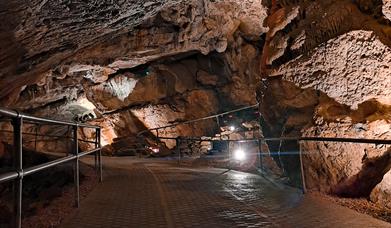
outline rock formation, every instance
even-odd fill
[[[93,3],[62,3],[49,2],[32,5],[33,17],[20,13],[30,20],[27,24],[21,23],[15,30],[6,32],[16,37],[13,42],[29,52],[31,57],[20,57],[18,66],[1,75],[1,104],[37,115],[54,117],[59,119],[72,120],[86,112],[94,111],[98,119],[94,121],[107,127],[103,132],[104,144],[111,144],[115,138],[133,135],[144,129],[161,126],[172,122],[201,117],[238,106],[255,103],[255,87],[259,76],[255,74],[257,49],[248,42],[259,42],[259,34],[267,30],[261,23],[266,16],[266,8],[256,1],[243,2],[239,1],[186,1],[150,2],[146,3],[111,5],[108,2],[96,7]],[[197,128],[184,126],[174,131],[189,135]],[[67,29],[66,35],[61,38],[65,43],[74,43],[64,47],[54,41]],[[63,9],[68,13],[56,15],[52,12],[56,8]],[[152,121],[144,113],[152,112]],[[205,128],[216,128],[205,123]],[[50,19],[54,18],[60,23],[56,24]],[[83,9],[90,12],[86,15],[82,13]],[[10,50],[5,56],[15,53]],[[101,10],[104,5],[108,10]],[[30,33],[33,28],[37,33]],[[28,39],[35,41],[29,44]],[[19,39],[27,42],[22,44]],[[202,128],[197,134],[202,134]]]
[[[265,117],[264,131],[267,136],[298,136],[343,137],[389,139],[391,134],[390,115],[390,105],[391,71],[389,70],[391,49],[390,22],[387,17],[388,1],[298,1],[275,1],[270,3],[271,12],[267,20],[269,30],[263,50],[261,64],[261,69],[264,76],[263,85],[258,94],[263,100],[261,107]],[[367,197],[384,205],[390,200],[389,188],[385,187],[389,181],[389,168],[380,168],[370,177],[360,173],[366,173],[369,166],[367,160],[386,159],[388,146],[341,143],[309,143],[302,144],[302,149],[305,153],[304,160],[306,181],[309,188],[351,197]],[[288,173],[297,172],[297,161],[289,157],[281,160]],[[270,145],[277,150],[297,150],[297,146],[284,143],[280,145]],[[375,166],[380,166],[374,161]]]

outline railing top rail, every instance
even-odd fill
[[[25,120],[40,123],[54,124],[56,125],[75,126],[88,128],[92,128],[96,129],[101,127],[98,126],[90,125],[79,123],[69,122],[56,120],[45,118],[37,117],[26,114],[21,113],[15,110],[13,110],[5,108],[0,108],[0,115],[12,118],[22,118]]]
[[[244,110],[253,108],[258,107],[259,103],[256,104],[240,108],[225,112],[200,118],[192,120],[181,122],[176,123],[155,128],[152,128],[141,131],[137,134],[139,136],[149,131],[153,131],[177,126],[179,125],[188,124],[209,119],[211,119],[222,116],[232,113],[242,111]]]
[[[305,141],[328,142],[344,142],[355,143],[374,144],[378,144],[391,145],[391,140],[385,139],[377,139],[355,138],[349,138],[327,137],[278,137],[274,138],[270,137],[263,138],[243,139],[234,140],[228,139],[212,139],[192,138],[180,137],[181,140],[186,141],[217,141],[240,142],[248,142],[261,140],[264,141]],[[178,138],[170,137],[159,137],[159,139],[174,140]]]
[[[286,140],[286,141],[290,140],[307,141],[328,142],[344,142],[355,143],[376,144],[391,144],[391,140],[385,139],[376,139],[358,138],[328,137],[282,137],[280,138],[265,138],[262,140],[269,141],[275,141]]]
[[[0,174],[0,183],[6,182],[17,178],[20,176],[27,176],[46,169],[65,163],[76,159],[96,152],[100,150],[102,148],[97,148],[84,152],[82,152],[76,155],[71,155],[54,160],[49,162],[24,169],[23,168],[23,172],[17,171],[11,171],[6,173]]]

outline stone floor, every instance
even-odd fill
[[[121,157],[122,158],[104,158],[104,182],[97,187],[81,204],[80,208],[64,221],[62,228],[73,227],[173,227],[274,227],[361,227],[391,227],[391,224],[370,217],[310,195],[303,195],[297,190],[276,185],[257,175],[234,171],[228,171],[223,169],[179,167],[170,161],[148,160],[139,160]]]

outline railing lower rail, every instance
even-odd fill
[[[79,170],[79,159],[86,155],[95,154],[95,167],[99,174],[99,180],[102,181],[102,169],[101,146],[101,128],[98,126],[62,121],[36,117],[20,113],[14,110],[4,108],[0,108],[0,116],[6,117],[10,119],[13,127],[14,143],[13,141],[14,149],[14,171],[8,172],[0,175],[0,184],[9,181],[14,181],[14,211],[15,219],[13,225],[18,228],[22,227],[22,197],[23,179],[24,177],[49,168],[72,161],[74,162],[73,168],[75,191],[75,206],[79,207],[80,203],[79,178],[80,175]],[[46,163],[23,169],[23,164],[22,160],[23,154],[23,134],[22,130],[24,122],[41,123],[53,125],[73,126],[73,143],[74,141],[73,153],[65,157],[54,160]],[[95,129],[95,141],[89,141],[78,139],[78,128],[90,128]],[[85,141],[94,144],[95,148],[89,151],[79,153],[78,141]]]

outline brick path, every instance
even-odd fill
[[[293,189],[279,187],[256,175],[233,171],[226,172],[222,169],[177,167],[172,163],[168,162],[150,161],[139,162],[130,158],[105,158],[105,171],[104,182],[97,187],[81,204],[81,208],[63,223],[62,228],[73,227],[170,227],[281,227],[361,227],[391,227],[391,224],[370,217],[321,199],[308,195],[304,196],[299,192]]]

